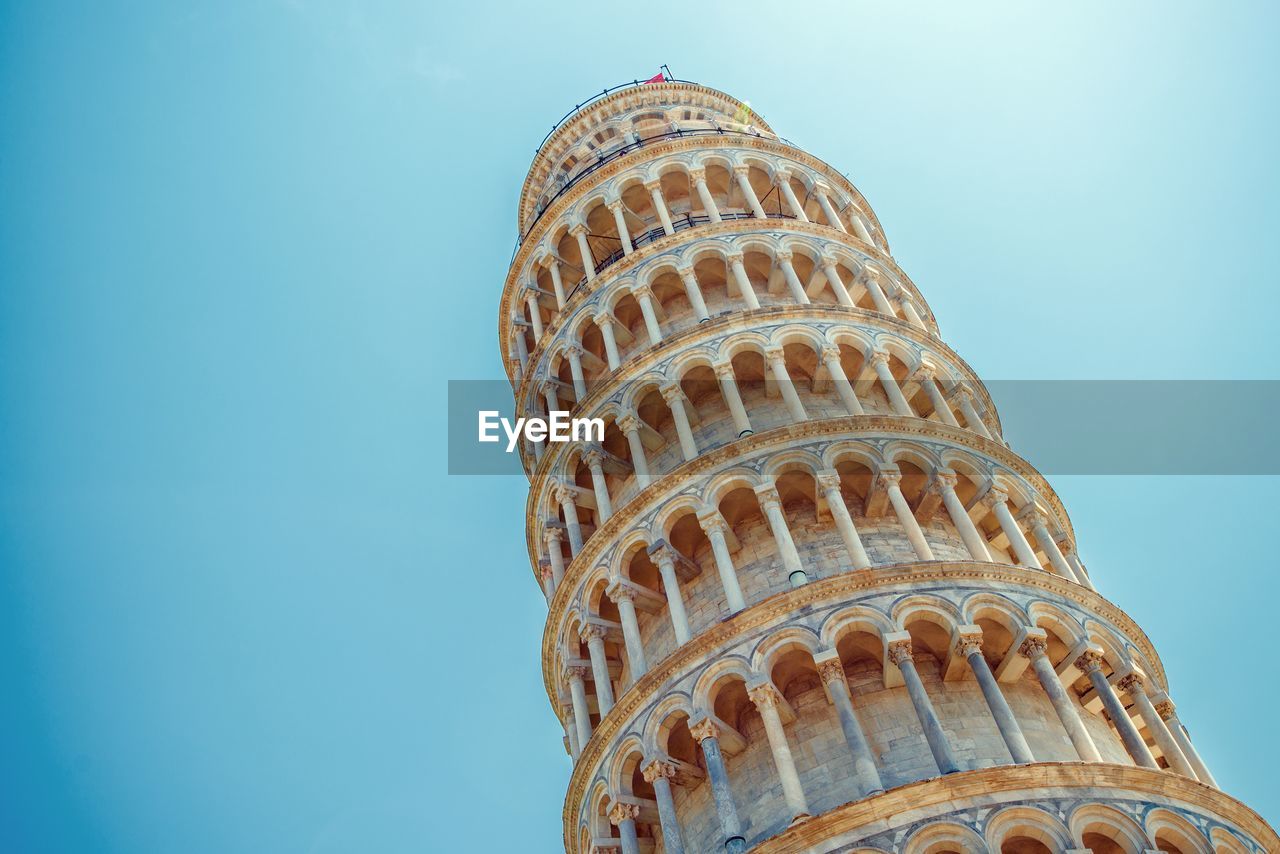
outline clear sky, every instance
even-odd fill
[[[561,802],[570,766],[540,681],[539,646],[545,609],[524,555],[522,480],[445,477],[445,380],[498,377],[497,302],[513,243],[516,195],[538,140],[564,111],[599,88],[656,73],[659,65],[746,99],[781,133],[848,173],[875,207],[900,263],[930,300],[947,339],[986,378],[1276,378],[1278,14],[1273,4],[1041,4],[569,3],[143,2],[70,4],[47,0],[0,7],[0,850],[161,854],[482,851],[559,851]],[[1275,477],[1055,477],[1098,586],[1144,626],[1163,657],[1180,713],[1224,788],[1277,821]],[[1177,418],[1177,399],[1151,417]]]

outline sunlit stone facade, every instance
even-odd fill
[[[1044,852],[1255,852],[1280,850],[1280,839],[1254,812],[1221,792],[1176,712],[1158,655],[1138,625],[1094,589],[1065,509],[1048,483],[1002,439],[1000,419],[980,379],[941,338],[928,302],[896,262],[870,205],[837,169],[789,143],[734,98],[700,85],[668,82],[623,88],[576,111],[541,146],[520,197],[520,241],[502,297],[499,336],[521,414],[561,410],[607,422],[599,444],[526,444],[520,451],[531,481],[526,523],[533,572],[549,603],[542,655],[545,685],[574,767],[563,811],[565,848],[571,852]]]

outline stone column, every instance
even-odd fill
[[[778,187],[783,198],[795,218],[803,222],[810,222],[804,211],[803,207],[796,196],[790,184],[790,173],[785,170],[780,170],[774,174],[775,183]]]
[[[597,507],[600,525],[606,522],[612,515],[612,508],[606,480],[602,465],[603,455],[598,448],[590,448],[582,455],[590,470]]]
[[[800,423],[807,420],[807,415],[791,380],[785,364],[784,352],[781,347],[772,347],[764,351],[765,359],[776,382],[793,421]]]
[[[556,488],[556,497],[560,504],[565,518],[565,523],[570,545],[571,555],[575,556],[583,549],[583,541],[580,523],[578,518],[576,504],[574,500],[575,493],[573,489],[560,483]]]
[[[647,286],[636,286],[631,289],[631,293],[639,304],[649,338],[652,347],[662,342],[662,334],[653,303],[653,293]]]
[[[783,273],[786,282],[794,300],[800,304],[809,304],[810,300],[792,264],[793,253],[789,250],[778,251],[776,258]]]
[[[923,330],[927,330],[927,325],[904,290],[899,295],[899,302],[902,308],[903,313],[909,323]]]
[[[856,416],[866,414],[856,394],[842,367],[839,347],[824,347],[821,353],[822,360],[830,375],[843,404],[849,415]]]
[[[564,565],[563,556],[560,544],[564,537],[564,529],[557,527],[548,527],[544,534],[544,540],[547,549],[550,566],[553,576],[554,585],[558,587],[564,577]]]
[[[1000,489],[992,487],[982,499],[994,512],[1020,563],[1028,568],[1043,569],[1030,546],[1017,522],[1008,508],[1008,494]]]
[[[549,563],[540,564],[538,575],[548,604],[549,605],[554,595],[556,588],[556,584]]]
[[[651,548],[649,552],[650,557],[657,566],[662,580],[677,644],[682,645],[689,641],[691,634],[675,567],[676,554],[673,548],[664,542],[656,548]]]
[[[987,562],[993,561],[983,539],[955,491],[959,477],[952,471],[939,469],[934,478],[934,484],[954,525],[971,557],[975,560]]]
[[[719,577],[725,593],[728,608],[731,614],[739,612],[746,607],[744,599],[728,547],[726,536],[728,529],[727,521],[717,512],[697,516],[700,525],[710,541]]]
[[[1220,788],[1217,783],[1193,745],[1188,734],[1177,715],[1174,704],[1166,697],[1158,697],[1154,700],[1156,711],[1166,723],[1174,738],[1178,743],[1184,755],[1195,770],[1197,778],[1201,781],[1216,788]]]
[[[784,728],[779,715],[778,706],[782,699],[773,685],[767,682],[748,689],[749,697],[761,716],[775,767],[779,776],[785,801],[794,819],[808,814],[809,810]]]
[[[703,322],[709,320],[710,316],[692,267],[687,265],[676,269],[680,277],[693,310],[699,321]]]
[[[889,367],[889,354],[884,351],[873,351],[870,361],[895,414],[900,416],[911,417],[915,416],[901,390]]]
[[[848,307],[855,307],[846,287],[838,273],[835,258],[830,256],[823,256],[821,260],[824,273],[840,305]]]
[[[672,794],[671,784],[677,775],[677,765],[655,759],[642,767],[643,778],[653,786],[659,815],[663,847],[666,854],[683,854],[684,850],[681,832]]]
[[[743,261],[744,255],[741,251],[728,254],[728,259],[732,273],[740,293],[749,310],[756,310],[761,307],[745,269]]]
[[[705,718],[697,723],[690,723],[689,727],[692,737],[699,743],[705,759],[707,774],[724,840],[724,848],[727,854],[742,854],[747,849],[718,739],[719,729],[711,719]]]
[[[560,271],[558,262],[555,257],[551,257],[547,264],[552,281],[558,309],[563,310],[567,301],[566,293]]]
[[[762,220],[767,218],[766,214],[762,207],[758,197],[749,181],[749,168],[745,166],[735,166],[733,171],[738,184],[750,209],[755,217]]]
[[[717,362],[712,366],[719,383],[722,394],[731,414],[735,428],[739,438],[754,432],[739,393],[736,381],[736,377],[731,361]]]
[[[593,320],[601,332],[606,354],[608,365],[611,371],[615,371],[619,369],[621,362],[619,353],[613,331],[613,325],[616,321],[612,315],[602,311],[594,315]]]
[[[1195,771],[1152,703],[1146,691],[1142,674],[1134,670],[1118,680],[1117,686],[1132,698],[1144,723],[1160,748],[1169,767],[1175,772],[1192,779],[1197,779]]]
[[[578,733],[576,724],[573,720],[573,713],[572,704],[562,704],[560,710],[562,724],[565,731],[571,757],[576,761],[580,754],[582,748],[578,740]]]
[[[640,854],[640,850],[635,822],[639,815],[640,805],[615,801],[609,811],[608,816],[611,823],[619,829],[622,854]]]
[[[1046,555],[1055,572],[1071,581],[1079,582],[1074,570],[1059,549],[1047,527],[1047,518],[1034,503],[1029,503],[1018,515],[1018,519],[1027,523],[1037,542]]]
[[[522,369],[527,369],[529,358],[529,351],[523,328],[524,324],[522,318],[517,317],[513,319],[515,346],[516,344],[517,357]]]
[[[585,678],[590,672],[588,668],[581,666],[572,666],[566,669],[566,678],[569,683],[575,728],[579,747],[579,751],[584,750],[592,733],[589,710],[585,690]]]
[[[847,230],[841,221],[837,213],[824,188],[819,187],[816,193],[817,199],[822,210],[828,225],[846,234]]]
[[[792,587],[798,587],[806,583],[808,579],[792,537],[782,509],[781,500],[776,488],[773,484],[766,484],[755,488],[756,495],[773,534],[778,551]]]
[[[969,393],[965,390],[961,389],[955,396],[966,421],[967,428],[989,439],[993,437],[986,425],[978,414]]]
[[[893,470],[879,473],[879,484],[885,489],[895,513],[907,536],[918,559],[926,561],[936,560],[907,500],[900,489],[901,473]]]
[[[943,774],[954,773],[960,769],[935,710],[915,667],[911,640],[907,637],[890,641],[888,648],[889,659],[901,672],[911,701],[939,770]]]
[[[581,362],[583,350],[575,345],[566,348],[565,354],[570,366],[571,375],[576,398],[579,403],[586,397],[588,392]]]
[[[587,227],[579,223],[571,228],[571,232],[575,237],[580,251],[581,259],[587,281],[592,282],[595,276],[595,261],[587,237]]]
[[[871,297],[877,311],[892,318],[896,318],[896,313],[883,290],[873,275],[863,269],[855,281],[862,285]]]
[[[643,647],[634,600],[635,592],[630,588],[615,581],[606,590],[606,594],[618,608],[624,641],[633,682],[638,681],[647,671],[647,662]]]
[[[553,381],[549,380],[544,388],[544,398],[546,403],[548,418],[553,413],[560,410],[559,402],[557,397],[556,386]]]
[[[711,223],[721,223],[721,216],[706,183],[705,171],[701,169],[696,169],[690,171],[690,177],[698,197]]]
[[[1073,570],[1075,578],[1083,585],[1092,590],[1096,590],[1072,543],[1065,532],[1061,532],[1053,537],[1059,550]]]
[[[583,625],[579,633],[582,640],[587,644],[600,715],[603,720],[614,704],[612,685],[604,645],[605,628],[599,625],[588,623]]]
[[[540,343],[543,336],[544,331],[538,299],[536,294],[531,293],[526,296],[526,304],[528,308],[530,316],[530,321],[534,334],[536,344]]]
[[[1047,654],[1047,642],[1042,629],[1035,629],[1041,636],[1030,636],[1020,645],[1018,652],[1029,660],[1039,682],[1048,698],[1081,760],[1097,762],[1103,761],[1096,746],[1081,720],[1076,706],[1071,700]]]
[[[1101,668],[1102,655],[1099,651],[1090,648],[1075,661],[1076,668],[1086,675],[1102,702],[1126,749],[1137,765],[1158,770],[1157,764]]]
[[[817,484],[823,493],[850,558],[852,569],[862,569],[870,566],[871,562],[852,519],[842,493],[839,473],[835,471],[828,471],[817,474]]]
[[[841,660],[836,652],[832,650],[815,658],[819,675],[829,696],[835,705],[841,728],[854,760],[855,775],[859,783],[860,797],[866,797],[885,790],[877,768],[874,756],[854,708],[851,695]]]
[[[685,395],[677,382],[660,388],[660,392],[670,408],[676,428],[683,457],[687,462],[696,458],[699,452],[692,431],[684,405]]]
[[[652,202],[664,232],[669,236],[675,233],[661,189],[660,181],[655,180],[644,185],[645,189],[649,191]]]
[[[867,227],[859,214],[856,211],[851,214],[851,219],[856,236],[869,245],[875,246],[874,240]]]
[[[623,250],[624,256],[628,256],[633,253],[634,249],[626,222],[621,200],[616,200],[607,204],[608,209],[613,213],[615,223]]]
[[[922,366],[917,372],[918,379],[939,418],[948,425],[958,427],[958,421],[937,385],[933,369],[928,366]]]
[[[955,653],[965,659],[975,676],[993,718],[1015,764],[1029,764],[1036,761],[1014,714],[1003,695],[993,674],[982,653],[982,635],[979,629],[962,632],[958,637]]]
[[[616,423],[627,439],[631,455],[633,468],[641,489],[650,482],[650,476],[645,449],[640,436],[640,421],[638,417],[629,413],[621,416],[617,419]]]

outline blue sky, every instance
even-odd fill
[[[929,298],[948,341],[986,378],[1277,378],[1277,10],[1268,4],[1014,4],[958,9],[938,4],[647,4],[620,20],[617,5],[246,2],[5,3],[0,10],[0,678],[0,848],[20,852],[408,852],[497,849],[514,832],[535,852],[560,850],[560,807],[569,767],[539,679],[542,603],[523,554],[523,483],[515,478],[445,477],[445,381],[498,376],[497,301],[513,243],[515,199],[535,146],[555,118],[595,90],[670,66],[675,73],[746,98],[784,135],[848,172],[876,209],[900,263]],[[1180,713],[1222,785],[1273,821],[1280,819],[1274,717],[1275,477],[1080,477],[1055,478],[1098,586],[1139,621],[1163,655]]]

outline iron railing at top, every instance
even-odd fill
[[[648,81],[633,80],[604,89],[599,93],[593,95],[581,103],[577,104],[560,119],[556,121],[535,150],[535,159],[541,152],[543,147],[555,132],[566,122],[585,107],[617,91],[627,88],[645,85],[650,85]],[[666,73],[661,82],[666,83],[684,83],[692,85],[701,85],[692,81],[677,79]]]
[[[599,155],[596,160],[577,173],[570,179],[543,205],[527,228],[517,238],[516,244],[513,250],[512,261],[528,236],[534,229],[542,217],[552,206],[554,202],[578,183],[611,162],[644,147],[646,144],[665,139],[704,135],[734,135],[777,140],[787,145],[795,145],[789,141],[779,136],[758,131],[741,131],[717,127],[684,130],[680,129],[637,139],[605,154]]]

